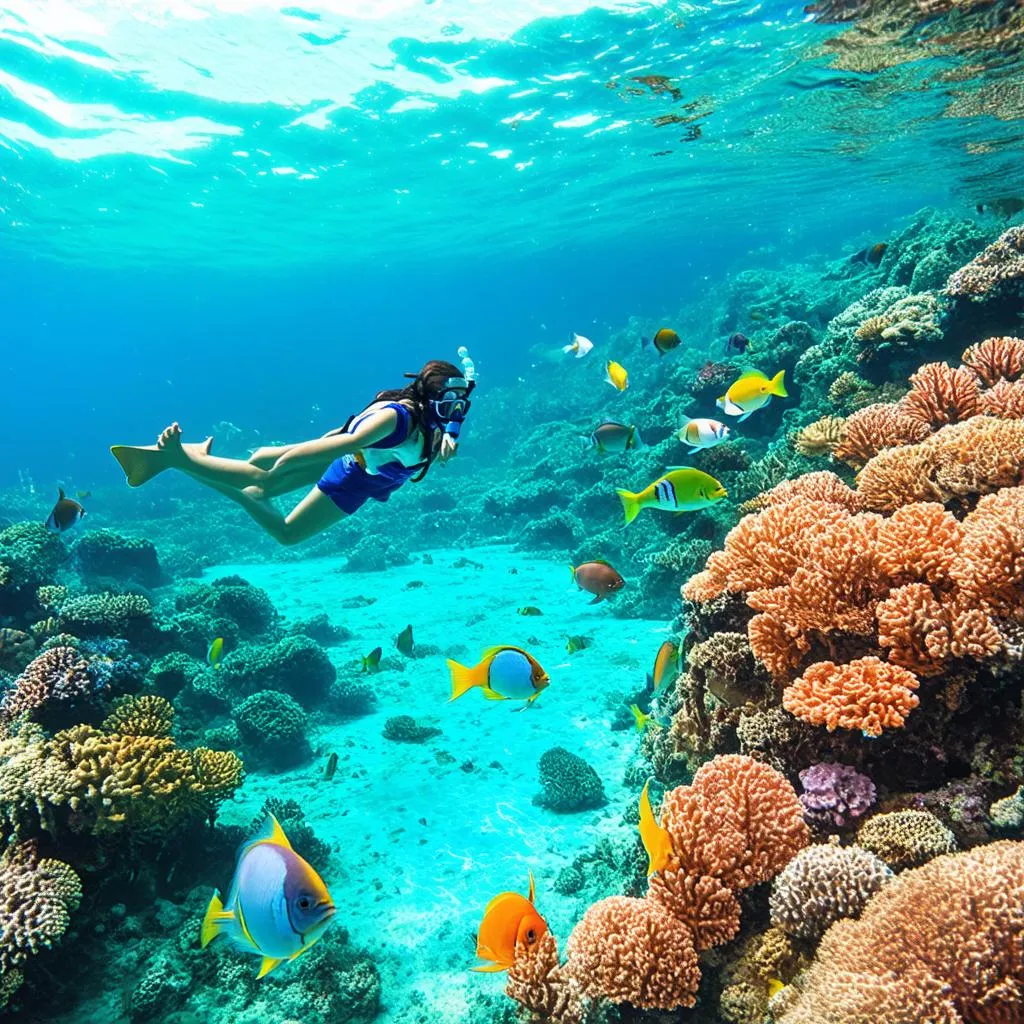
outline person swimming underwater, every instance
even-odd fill
[[[111,451],[125,472],[129,486],[140,486],[166,469],[177,469],[235,501],[277,542],[290,546],[306,541],[348,515],[354,514],[369,499],[385,501],[408,480],[421,481],[435,460],[443,464],[456,454],[459,432],[471,404],[470,396],[475,386],[471,362],[464,359],[465,371],[444,360],[428,361],[404,388],[378,392],[372,402],[343,426],[319,438],[291,445],[257,449],[248,460],[217,457],[211,454],[212,437],[199,444],[183,444],[178,422],[164,429],[154,446],[112,446]],[[272,499],[305,486],[313,489],[285,516],[274,505]]]

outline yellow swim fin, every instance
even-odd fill
[[[168,464],[163,452],[155,446],[135,446],[115,445],[109,449],[124,471],[129,486],[137,488],[168,468]]]
[[[264,957],[262,961],[260,969],[257,975],[257,980],[264,977],[285,961],[282,959],[277,959],[269,957]]]
[[[622,503],[625,517],[625,524],[632,522],[641,510],[640,499],[640,495],[626,490],[618,489],[617,493]]]
[[[219,891],[215,890],[207,909],[201,927],[201,948],[205,948],[211,941],[224,931],[224,925],[235,919],[232,911],[225,911],[219,895]]]

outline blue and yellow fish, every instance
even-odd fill
[[[285,961],[294,960],[318,941],[334,916],[336,908],[324,883],[316,871],[294,851],[275,817],[269,813],[262,829],[241,847],[226,904],[216,889],[210,901],[201,927],[201,946],[205,948],[217,936],[224,934],[240,949],[263,958],[257,977],[261,978]]]
[[[523,709],[532,703],[549,683],[549,677],[541,665],[529,654],[520,648],[511,646],[497,646],[485,650],[482,659],[476,666],[468,667],[449,659],[447,663],[451,674],[451,702],[475,687],[480,687],[488,700],[524,700]]]

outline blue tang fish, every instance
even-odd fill
[[[464,666],[450,659],[447,663],[452,677],[452,694],[449,700],[453,701],[475,687],[480,687],[488,700],[526,700],[521,710],[534,701],[549,682],[548,674],[533,657],[518,647],[508,646],[497,646],[485,650],[481,661],[474,667]]]
[[[336,908],[322,879],[304,859],[295,853],[276,818],[268,813],[266,822],[259,832],[241,847],[226,904],[221,901],[219,891],[215,890],[202,923],[200,946],[204,947],[220,934],[226,934],[235,945],[263,959],[257,978],[261,978],[285,961],[295,959],[317,942],[335,914]]]

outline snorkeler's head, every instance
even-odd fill
[[[414,379],[410,388],[430,411],[432,423],[453,437],[458,435],[459,427],[471,405],[469,397],[476,383],[465,377],[462,370],[451,363],[443,360],[431,360],[416,374],[406,374]]]

